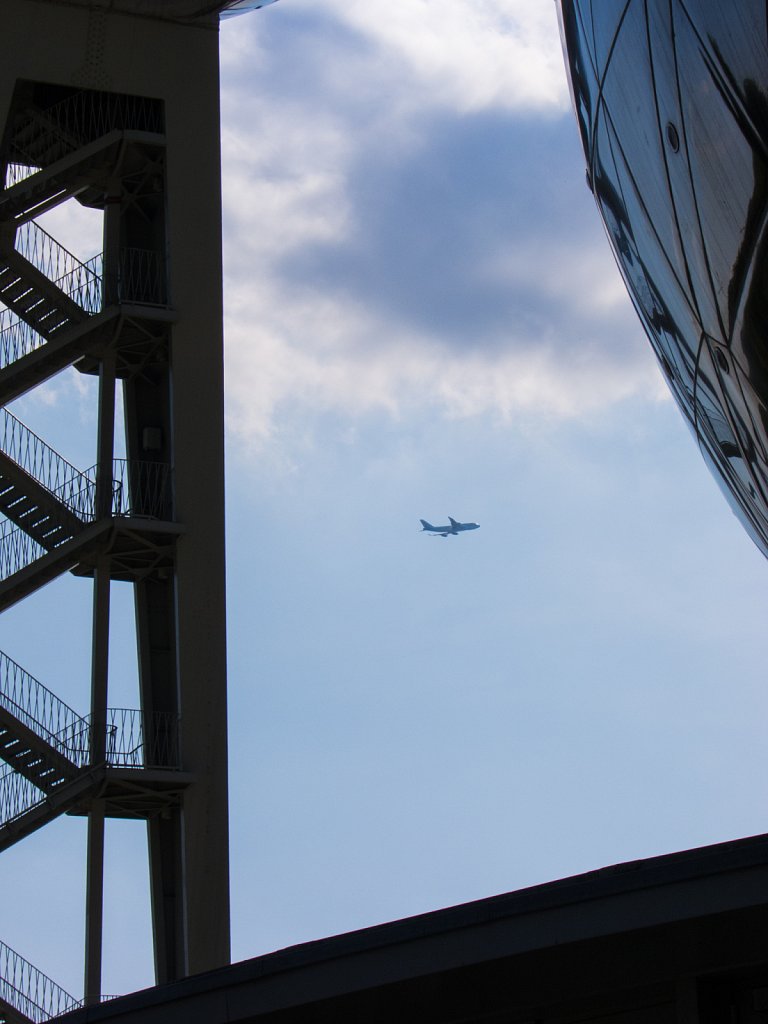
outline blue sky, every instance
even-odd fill
[[[766,565],[722,500],[664,386],[614,265],[589,193],[563,71],[554,5],[533,0],[283,1],[221,29],[227,368],[229,608],[233,953],[236,960],[298,942],[530,885],[617,862],[761,832],[765,827],[764,773]],[[85,824],[65,818],[3,854],[7,896],[0,907],[0,937],[77,995],[80,990]],[[76,708],[87,708],[90,589],[81,581],[64,579],[2,616],[2,648]],[[110,824],[105,991],[122,992],[151,983],[142,826]],[[95,408],[91,383],[70,372],[19,405],[21,417],[77,464],[90,465]],[[112,704],[135,703],[130,592],[114,587]],[[444,521],[448,515],[481,523],[475,533],[443,540],[419,533],[419,518]],[[83,258],[99,247],[88,223],[76,227]],[[40,643],[40,623],[52,624],[50,642]]]

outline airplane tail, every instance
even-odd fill
[[[422,525],[422,532],[429,530],[433,530],[436,528],[428,522],[420,518],[420,522]]]

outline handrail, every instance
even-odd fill
[[[178,716],[159,713],[151,716],[134,709],[109,709],[107,732],[107,757],[103,764],[110,768],[159,769],[171,771],[180,771],[178,748]],[[0,776],[0,836],[4,827],[11,824],[47,802],[50,795],[9,765]],[[82,762],[78,771],[88,770],[88,746],[91,734],[89,719],[83,719],[82,749],[69,751]],[[120,731],[120,718],[128,716],[129,724],[124,730]],[[67,780],[62,778],[51,790],[64,785]],[[149,719],[149,728],[136,724]],[[76,742],[74,735],[71,742]]]
[[[9,189],[20,182],[25,180],[30,177],[41,169],[38,165],[30,163],[30,164],[10,161],[5,166],[5,172],[3,186],[5,190]]]
[[[11,158],[6,169],[6,188],[28,176],[24,174],[24,168],[36,169],[49,165],[114,130],[133,130],[161,134],[164,130],[162,104],[154,99],[81,89],[44,109],[27,110],[27,120],[17,126],[10,145]],[[12,166],[14,170],[10,181],[8,172]]]
[[[0,368],[4,368],[39,348],[46,343],[46,339],[25,321],[20,319],[12,310],[5,308],[0,308]]]
[[[0,421],[0,447],[3,453],[68,509],[84,521],[93,518],[93,509],[95,497],[95,479],[77,469],[4,407]]]
[[[104,253],[99,253],[84,262],[80,260],[32,219],[17,227],[14,242],[15,251],[31,264],[57,288],[74,302],[86,313],[91,315],[101,311],[104,305],[103,273],[104,269]],[[161,254],[157,251],[132,247],[122,247],[119,252],[118,301],[138,305],[167,306],[167,298],[165,264]]]
[[[107,709],[107,755],[104,764],[111,768],[149,768],[176,771],[181,769],[179,747],[179,717],[172,713],[149,713],[134,709]],[[31,781],[10,766],[0,777],[0,829],[45,803],[48,795]],[[91,716],[85,716],[77,727],[55,739],[60,743],[66,743],[66,756],[80,771],[89,767],[91,731]]]
[[[36,1024],[40,1024],[53,1018],[81,1007],[83,1003],[72,996],[4,942],[0,941],[0,997],[8,1004]]]
[[[179,716],[171,712],[147,712],[136,709],[118,708],[108,708],[107,713],[107,749],[106,763],[111,767],[180,769]],[[90,721],[90,716],[85,720]]]
[[[166,463],[137,460],[115,459],[113,463],[113,505],[112,514],[117,517],[138,517],[162,520],[169,520],[171,516],[171,467]]]
[[[149,713],[138,709],[108,708],[106,720],[106,766],[114,768],[156,768],[179,769],[178,716],[172,713],[161,712]],[[93,737],[92,718],[90,714],[81,718],[66,732],[55,738],[57,743],[61,744],[66,757],[80,768],[90,765],[90,747]]]
[[[3,652],[0,650],[0,705],[26,726],[32,730],[66,758],[73,760],[71,739],[82,729],[84,721],[76,712]]]
[[[0,419],[0,450],[25,473],[31,477],[84,526],[96,519],[96,465],[83,474],[6,409],[2,409]],[[113,459],[111,515],[117,518],[143,518],[168,521],[172,518],[171,467],[166,463],[137,460]],[[38,533],[39,540],[32,537],[20,525],[11,525],[9,520],[0,525],[0,582],[71,538],[78,527],[71,521],[59,524],[53,511],[50,520],[49,543]]]
[[[90,765],[90,748],[92,736],[91,715],[81,716],[5,653],[0,650],[0,705],[78,768]],[[179,767],[178,716],[170,712],[150,712],[126,708],[108,708],[106,723],[106,763],[112,767]]]
[[[166,272],[163,259],[160,252],[132,247],[125,247],[120,250],[120,267],[118,289],[119,301],[140,305],[167,306]]]
[[[67,273],[53,282],[56,287],[82,308],[85,313],[92,315],[101,311],[103,307],[103,253],[99,253],[84,262],[80,263]]]
[[[102,274],[103,256],[99,254],[84,262],[80,260],[47,232],[33,219],[21,224],[16,231],[14,244],[15,250],[85,311],[91,313],[98,312],[102,307]]]
[[[9,522],[4,522],[0,528],[0,581],[8,578],[48,553],[47,549],[18,526],[14,526]]]
[[[24,776],[9,767],[0,777],[0,828],[13,822],[35,808],[45,803],[47,795]]]
[[[67,137],[73,139],[77,138],[82,145],[114,130],[138,130],[160,134],[164,131],[161,102],[149,98],[89,90],[82,90],[64,98],[44,111],[45,118]]]
[[[107,715],[107,756],[103,764],[109,767],[179,769],[178,716],[166,713],[152,715],[131,709],[109,709]],[[46,792],[10,765],[0,776],[0,830],[46,802],[51,792],[68,781],[65,776],[53,784]],[[52,745],[62,751],[72,765],[73,771],[81,771],[90,767],[90,741],[92,737],[91,718],[87,717],[77,720],[53,740]]]

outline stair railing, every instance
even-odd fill
[[[79,148],[114,130],[136,130],[160,134],[164,131],[162,105],[155,99],[84,90],[72,94],[45,109],[31,108],[25,111],[26,119],[18,118],[9,149],[11,157],[10,167],[17,166],[12,184],[23,179],[42,166],[47,166],[75,151]]]
[[[109,709],[107,737],[107,758],[104,764],[113,768],[160,768],[173,771],[180,769],[178,734],[178,717],[174,715],[148,715],[138,710],[120,709]],[[49,795],[9,765],[0,775],[0,836],[3,828],[46,803]],[[80,749],[69,749],[69,755],[81,762],[81,769],[87,768],[90,736],[89,720],[84,718],[85,727],[79,731],[79,739],[70,736],[71,742],[80,744]],[[132,721],[123,734],[120,730],[120,721],[126,713]],[[145,729],[148,721],[151,727]]]
[[[179,718],[176,714],[164,712],[149,713],[134,709],[110,708],[107,713],[107,764],[112,767],[155,768],[180,769],[179,730]]]
[[[12,823],[33,809],[45,803],[47,795],[24,776],[9,766],[0,776],[0,828]]]
[[[167,463],[136,460],[114,459],[113,464],[113,515],[120,517],[131,517],[170,520],[171,484],[171,471]]]
[[[19,954],[0,940],[0,998],[34,1023],[39,1024],[80,1007],[83,1002],[73,997]]]
[[[0,369],[8,366],[45,344],[45,338],[9,309],[0,307]]]
[[[106,727],[106,764],[110,767],[179,769],[180,765],[178,716],[171,713],[146,713],[138,709],[108,708]],[[69,726],[49,742],[78,767],[84,767],[90,764],[90,748],[92,733],[92,716],[88,715],[81,718],[77,716]]]
[[[121,302],[148,305],[163,306],[167,304],[165,264],[160,253],[154,250],[147,250],[134,247],[125,247],[120,250],[119,297]]]
[[[63,137],[71,139],[78,138],[82,145],[114,130],[138,130],[160,134],[164,131],[161,102],[149,98],[87,90],[74,93],[46,109],[45,117]]]
[[[0,447],[5,454],[85,525],[95,519],[96,466],[84,473],[80,472],[7,410],[3,408],[0,412]],[[113,463],[112,516],[119,518],[142,518],[169,521],[171,517],[172,487],[170,467],[165,463],[136,460],[114,459]],[[0,581],[7,579],[71,538],[72,533],[60,532],[55,543],[45,546],[8,519],[0,524]],[[57,522],[51,518],[51,532],[56,530]]]
[[[90,764],[91,715],[81,716],[5,653],[0,650],[0,705],[78,768]],[[110,708],[107,713],[107,764],[116,767],[179,767],[178,716],[167,712],[144,712],[136,709]]]
[[[87,722],[39,681],[0,650],[0,704],[22,723],[29,728],[65,757],[80,766],[88,761],[77,760],[73,755],[77,749],[78,737],[90,729]]]
[[[159,768],[173,771],[180,769],[178,716],[168,714],[149,715],[138,710],[124,709],[108,709],[108,717],[106,766],[113,768]],[[46,803],[49,795],[9,765],[0,775],[0,836],[3,828]],[[80,762],[81,769],[87,769],[90,737],[89,719],[85,718],[77,736],[70,735],[69,742],[80,745],[79,749],[69,748],[68,756]]]
[[[3,188],[8,189],[29,177],[41,169],[33,164],[28,164],[16,162],[10,162],[5,165],[5,170]]]
[[[92,314],[98,313],[103,307],[103,254],[100,253],[75,267],[61,278],[54,281],[55,285],[87,313]]]
[[[111,768],[157,768],[174,771],[180,770],[179,739],[179,716],[164,713],[148,714],[136,709],[108,709],[107,742],[107,756],[104,763]],[[0,830],[46,802],[49,795],[9,765],[0,775]],[[76,731],[70,731],[65,740],[73,745],[67,749],[68,759],[78,762],[81,771],[89,766],[90,716],[86,716]],[[63,779],[57,786],[66,784]]]
[[[102,307],[102,253],[83,263],[32,219],[20,225],[16,231],[14,247],[16,251],[68,296],[88,313],[98,312]]]
[[[25,568],[48,553],[48,550],[19,527],[7,521],[0,526],[0,581],[4,580]]]
[[[16,117],[9,148],[10,161],[31,170],[46,167],[80,148],[87,140],[80,132],[67,130],[57,116],[57,103],[49,108],[29,107]],[[24,177],[22,170],[20,181]]]
[[[92,519],[95,497],[95,477],[82,473],[5,408],[0,418],[0,450],[68,509],[84,521]]]

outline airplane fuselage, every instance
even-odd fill
[[[422,527],[422,532],[428,532],[434,535],[446,537],[450,535],[456,536],[461,532],[479,529],[479,524],[475,523],[460,523],[449,517],[449,525],[445,525],[435,526],[424,520],[420,520]]]

